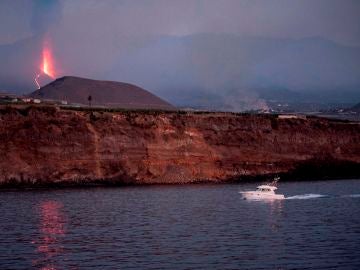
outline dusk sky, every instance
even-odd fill
[[[97,1],[93,0],[33,1],[1,0],[0,8],[0,90],[24,93],[35,89],[33,78],[39,70],[45,42],[53,54],[55,76],[73,75],[97,79],[119,80],[137,84],[175,103],[185,103],[199,95],[218,96],[232,100],[248,100],[254,107],[259,100],[259,89],[284,89],[296,92],[342,93],[351,100],[360,90],[360,1],[354,0],[221,0],[129,0],[125,1],[117,0]]]

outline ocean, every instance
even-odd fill
[[[360,180],[334,180],[327,181],[279,182],[277,193],[284,194],[287,199],[279,201],[248,201],[241,198],[239,191],[252,190],[260,183],[230,184],[160,185],[146,186],[74,188],[35,190],[14,190],[0,191],[0,269],[166,269],[360,269]]]

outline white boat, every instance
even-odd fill
[[[277,188],[276,186],[268,185],[261,185],[257,187],[256,191],[248,191],[238,192],[242,194],[243,199],[250,200],[280,200],[285,199],[285,196],[281,194],[276,194],[275,191]]]

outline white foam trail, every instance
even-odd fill
[[[288,200],[297,199],[303,200],[306,199],[312,199],[326,197],[326,195],[318,194],[305,194],[301,195],[297,195],[284,198]]]
[[[351,194],[347,195],[343,195],[342,197],[358,198],[360,198],[360,194]]]

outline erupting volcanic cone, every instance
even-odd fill
[[[40,72],[38,72],[34,79],[34,81],[38,89],[42,88],[40,87],[49,83],[54,79],[56,78],[56,74],[55,70],[54,59],[51,48],[49,44],[50,44],[46,39],[43,44],[42,53],[42,59],[40,68]]]

